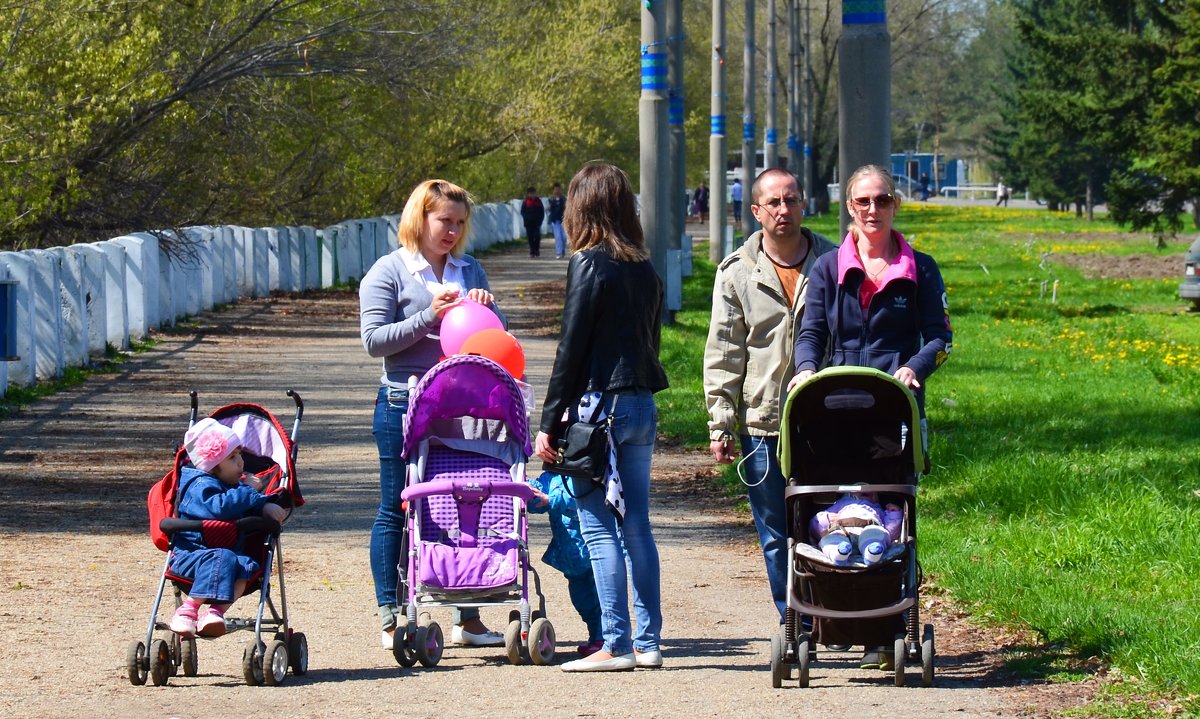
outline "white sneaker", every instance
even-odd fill
[[[388,632],[386,629],[381,632],[381,640],[382,648],[386,650],[392,650],[394,647],[394,639],[393,634]]]
[[[489,631],[478,634],[467,631],[458,625],[454,625],[451,634],[451,642],[457,645],[476,646],[500,646],[504,645],[504,636],[500,633]]]

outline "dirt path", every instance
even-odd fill
[[[449,647],[439,668],[404,670],[379,645],[367,551],[368,530],[377,500],[377,465],[369,418],[380,366],[362,351],[357,332],[357,298],[349,292],[245,302],[162,334],[156,348],[0,423],[0,717],[208,717],[270,713],[292,717],[465,716],[592,716],[627,713],[641,717],[858,716],[896,713],[924,717],[1030,716],[1085,702],[1093,688],[1019,682],[999,670],[999,648],[1015,641],[976,630],[933,592],[926,592],[924,616],[938,628],[938,686],[897,689],[883,673],[859,671],[844,661],[814,665],[812,689],[770,689],[768,638],[774,624],[762,566],[750,524],[711,491],[712,464],[703,453],[665,450],[656,456],[653,513],[663,564],[665,670],[613,675],[567,675],[552,667],[508,666],[502,651]],[[252,401],[290,419],[289,387],[306,399],[298,473],[309,503],[292,518],[284,538],[288,596],[294,625],[309,637],[310,672],[277,688],[245,686],[240,674],[245,631],[199,645],[199,677],[175,677],[167,688],[133,687],[124,677],[124,649],[144,632],[163,559],[146,538],[145,492],[169,467],[171,452],[186,426],[187,390],[196,389],[204,413],[231,401]],[[496,292],[526,350],[533,386],[543,392],[555,348],[553,317],[566,262],[530,260],[515,248],[484,258]],[[586,632],[569,605],[564,579],[548,568],[541,572],[560,652],[558,662],[568,660]],[[549,531],[541,514],[531,521],[537,558]],[[484,610],[485,622],[502,627],[506,612]]]

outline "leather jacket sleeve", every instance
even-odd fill
[[[576,253],[569,260],[561,334],[543,408],[540,430],[552,435],[558,422],[569,402],[581,395],[587,385],[588,357],[591,351],[593,329],[596,323],[597,310],[602,292],[602,284],[592,253]]]

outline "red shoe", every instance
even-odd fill
[[[603,649],[604,644],[604,640],[597,640],[577,646],[577,651],[581,656],[586,657]]]

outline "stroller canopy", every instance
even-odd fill
[[[792,463],[825,462],[844,462],[901,461],[907,474],[916,475],[924,466],[923,447],[918,409],[912,392],[891,375],[872,368],[846,366],[828,368],[814,375],[790,392],[784,406],[779,447],[780,465],[786,476],[797,476]]]
[[[502,366],[489,359],[474,355],[456,355],[437,364],[419,381],[409,397],[409,410],[405,420],[404,457],[413,456],[421,442],[432,437],[501,442],[513,445],[527,457],[532,454],[524,396],[515,380]]]
[[[276,417],[259,405],[244,403],[235,403],[221,408],[212,413],[212,418],[229,427],[241,438],[243,451],[269,460],[280,468],[282,473],[278,485],[280,489],[288,494],[294,507],[300,507],[304,502],[296,476],[293,452],[294,444]],[[258,473],[263,469],[247,465],[247,471]]]

